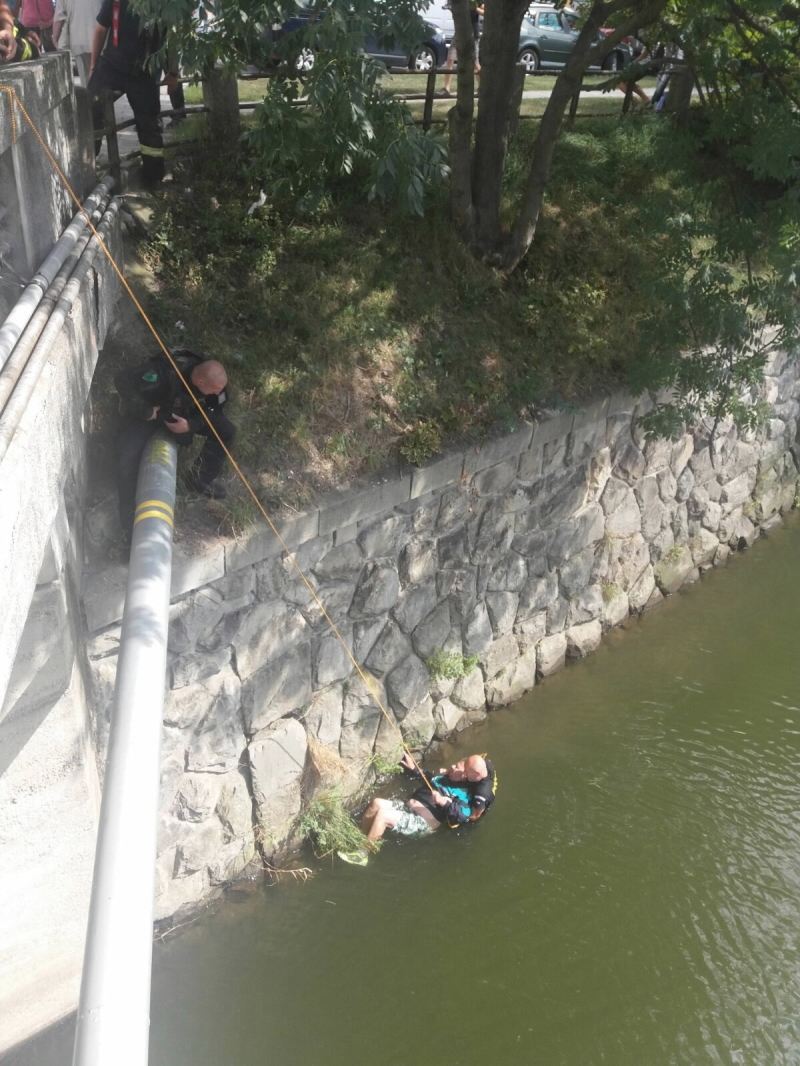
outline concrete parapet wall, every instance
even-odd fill
[[[14,105],[13,122],[10,93],[0,91],[0,242],[11,247],[6,259],[21,276],[32,276],[76,209],[61,180],[49,162],[33,130],[18,107]],[[46,55],[35,61],[17,64],[3,64],[0,70],[0,85],[13,89],[78,197],[84,198],[94,180],[94,154],[90,115],[76,105],[70,56],[63,52]],[[10,308],[8,291],[0,293],[0,321]]]
[[[18,428],[0,465],[0,581],[4,594],[0,618],[0,863],[2,886],[0,913],[0,1053],[73,1009],[77,998],[90,889],[99,796],[97,769],[84,685],[85,659],[80,587],[83,568],[82,540],[90,384],[118,294],[118,282],[104,255],[99,254],[55,343]],[[17,141],[11,136],[7,95],[0,92],[0,200],[6,208],[0,229],[14,239],[17,268],[24,277],[37,268],[75,210],[26,124],[17,115]],[[86,193],[86,138],[79,135],[68,55],[0,69],[0,84],[13,84],[79,196]],[[120,234],[115,227],[108,242],[121,263]]]
[[[517,699],[567,662],[597,649],[605,631],[655,604],[771,527],[795,502],[798,489],[797,440],[800,379],[797,362],[776,354],[769,367],[764,395],[772,414],[757,433],[740,433],[731,422],[718,427],[713,442],[703,428],[674,442],[646,443],[637,421],[645,406],[622,392],[602,398],[580,411],[562,413],[471,448],[452,450],[428,464],[322,500],[307,512],[278,524],[282,536],[401,731],[422,747]],[[259,530],[244,540],[217,543],[201,555],[176,555],[165,713],[157,916],[172,917],[240,874],[258,851],[267,858],[292,836],[295,817],[338,759],[345,789],[369,777],[371,758],[399,745],[303,582],[269,530]],[[88,576],[84,598],[101,751],[114,678],[125,573],[114,568]],[[478,659],[476,667],[459,679],[432,678],[425,662],[436,650]]]

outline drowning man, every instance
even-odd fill
[[[430,777],[430,789],[426,783],[416,791],[406,803],[384,798],[373,798],[363,816],[361,828],[371,843],[381,839],[387,830],[409,837],[420,837],[428,835],[446,823],[451,829],[478,820],[489,808],[495,800],[496,776],[493,765],[484,755],[472,755],[446,768],[442,768]],[[355,865],[367,865],[369,851],[367,847],[354,852],[339,852],[340,859]],[[400,762],[402,768],[418,778],[423,775],[406,751]]]

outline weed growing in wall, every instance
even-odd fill
[[[300,820],[300,829],[311,838],[318,857],[323,857],[335,851],[351,852],[366,848],[374,851],[378,849],[377,845],[369,841],[353,819],[345,805],[343,795],[337,787],[316,796],[308,806]]]
[[[470,673],[480,660],[478,655],[466,656],[457,652],[446,652],[441,649],[435,649],[433,653],[425,660],[430,676],[434,679],[453,680],[458,679]]]

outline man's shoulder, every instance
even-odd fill
[[[473,784],[472,789],[473,802],[478,807],[485,807],[491,804],[495,797],[495,789],[496,777],[493,765],[489,760],[486,760],[488,772],[487,776],[480,781]]]

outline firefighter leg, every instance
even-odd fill
[[[152,186],[160,182],[164,176],[163,141],[160,126],[160,99],[158,83],[151,74],[142,74],[129,78],[126,84],[126,94],[133,112],[142,155],[143,173],[145,183]]]

